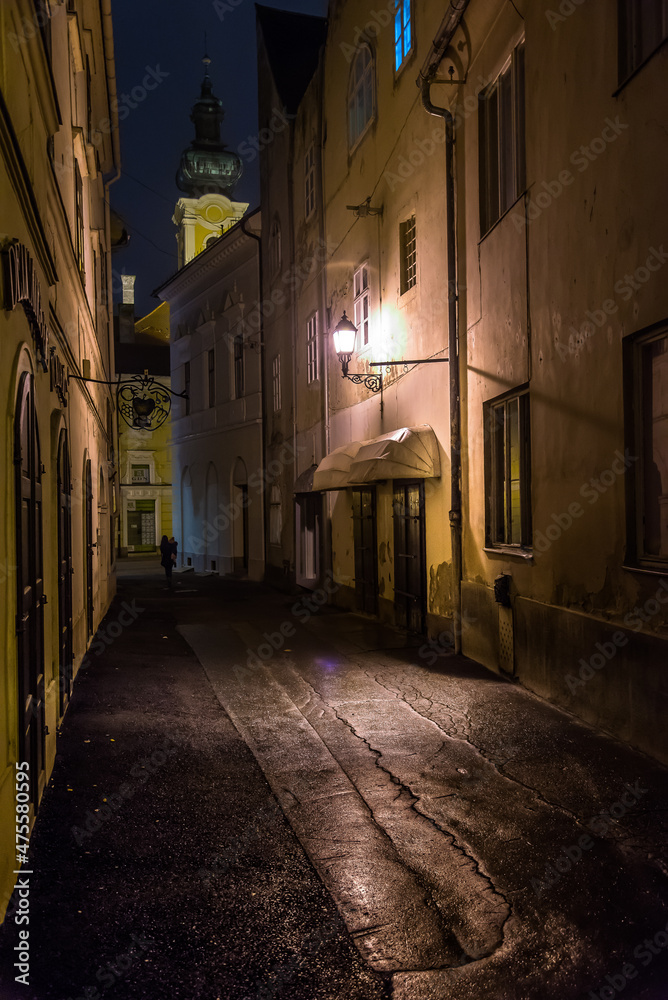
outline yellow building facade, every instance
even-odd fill
[[[0,627],[3,647],[0,678],[0,918],[5,914],[16,877],[16,830],[17,800],[15,777],[19,763],[29,773],[28,792],[21,792],[20,814],[31,828],[54,762],[57,729],[90,640],[115,591],[113,539],[116,504],[114,454],[114,402],[109,387],[86,380],[111,380],[114,366],[110,297],[111,289],[109,187],[120,171],[110,1],[94,5],[81,2],[39,6],[12,0],[0,6],[0,249],[2,256],[2,308],[0,312],[0,395],[5,409],[0,432],[0,547],[4,557],[0,571]]]
[[[118,549],[121,555],[157,551],[162,535],[172,536],[171,392],[166,416],[150,422],[150,426],[141,426],[133,413],[119,408],[118,423],[118,464],[120,484],[120,507]],[[134,276],[123,276],[123,302],[119,308],[116,365],[120,382],[130,382],[145,372],[168,390],[171,386],[169,348],[170,328],[169,306],[164,302],[144,318],[134,321]]]

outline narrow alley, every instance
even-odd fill
[[[326,589],[297,598],[258,585],[189,572],[176,574],[171,592],[151,559],[120,562],[118,594],[93,641],[62,727],[56,764],[33,832],[26,877],[18,883],[8,912],[18,912],[21,881],[28,886],[30,986],[15,983],[19,922],[6,920],[2,940],[3,1000],[113,1000],[256,1000],[382,1000],[535,1000],[622,996],[636,1000],[664,1000],[668,990],[665,769],[460,656],[425,657],[425,648],[369,618],[326,608]]]

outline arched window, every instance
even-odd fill
[[[365,131],[374,114],[374,70],[372,53],[368,46],[364,45],[359,49],[352,66],[349,86],[348,107],[349,131],[349,146],[352,148]]]
[[[280,270],[282,259],[281,228],[278,218],[275,218],[272,223],[270,235],[270,244],[271,270],[273,275],[277,274]]]

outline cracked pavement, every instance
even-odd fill
[[[133,973],[103,996],[243,1000],[261,997],[350,1000],[578,1000],[596,996],[656,1000],[668,998],[667,770],[461,656],[443,657],[429,669],[419,657],[419,642],[363,616],[307,605],[308,595],[289,597],[256,585],[184,573],[170,594],[154,567],[138,561],[119,583],[119,600],[137,597],[149,613],[136,621],[156,695],[150,729],[168,733],[180,747],[163,774],[168,788],[181,787],[179,808],[160,812],[167,840],[180,846],[191,792],[182,788],[181,755],[190,761],[201,742],[196,801],[206,820],[189,832],[196,860],[183,848],[165,858],[148,850],[145,894],[177,879],[185,863],[189,888],[175,901],[206,924],[216,946],[193,978],[178,970],[180,942],[169,937],[174,915],[146,916],[132,880],[111,909],[117,922],[121,899],[170,954],[169,991],[162,966]],[[46,856],[45,886],[59,854],[53,816],[58,784],[74,767],[72,755],[63,774],[56,769],[33,838],[34,863]],[[102,724],[107,730],[122,715],[136,739],[149,709],[133,694],[140,660],[133,660],[125,677],[126,694],[106,699]],[[95,663],[80,686],[63,728],[78,733]],[[119,651],[132,649],[132,628],[106,653],[111,671],[124,670]],[[160,647],[163,634],[184,658],[177,677]],[[43,921],[58,901],[57,884],[44,894]],[[268,865],[272,876],[253,892],[257,868]],[[130,848],[112,840],[107,849],[119,860]],[[87,881],[74,892],[79,903],[91,889]],[[67,1000],[61,989],[33,995]],[[80,869],[92,862],[79,851],[74,860]]]

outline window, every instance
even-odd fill
[[[272,385],[273,407],[275,413],[281,410],[281,389],[280,366],[280,354],[273,359],[272,366]]]
[[[394,17],[395,33],[395,71],[399,70],[410,52],[412,47],[411,1],[412,0],[395,0],[395,13]]]
[[[352,65],[349,88],[348,107],[349,129],[349,144],[352,148],[365,131],[373,116],[374,92],[374,74],[372,54],[368,46],[362,45],[359,50]]]
[[[277,545],[281,545],[282,525],[282,509],[280,491],[278,486],[272,485],[270,493],[269,528],[270,534],[270,544]]]
[[[630,446],[624,458],[624,472],[628,471],[630,510],[634,513],[630,519],[631,534],[629,547],[631,558],[639,563],[665,569],[668,559],[668,465],[666,458],[668,452],[668,330],[664,329],[633,340],[630,347],[632,384],[627,397],[627,425],[631,431],[629,438]]]
[[[274,219],[272,223],[270,235],[270,257],[271,271],[273,275],[277,274],[281,267],[282,258],[281,229],[280,224],[278,219]]]
[[[83,277],[85,269],[84,238],[83,186],[82,179],[78,164],[75,163],[75,197],[76,231],[75,248],[77,261],[80,273]]]
[[[190,398],[190,385],[191,381],[190,376],[190,362],[185,362],[184,367],[184,393],[186,394],[184,398],[184,414],[189,415],[191,411]]]
[[[307,379],[309,383],[318,380],[318,354],[317,331],[317,312],[308,320],[307,327]]]
[[[91,85],[92,81],[90,67],[90,61],[87,55],[85,67],[86,75],[86,88],[87,110],[87,120],[86,135],[87,141],[90,145],[92,142],[93,124],[92,126],[93,108],[91,90]]]
[[[138,483],[150,483],[150,469],[149,465],[131,465],[131,480],[133,484]]]
[[[530,448],[529,395],[526,389],[496,401],[485,403],[485,428],[486,510],[486,545],[491,546],[498,545],[530,547],[532,542],[531,527]]]
[[[480,217],[481,237],[485,234],[511,206],[526,187],[525,154],[524,69],[524,42],[514,50],[509,62],[494,84],[481,94],[479,106],[479,161]]]
[[[619,48],[619,83],[623,82],[637,69],[641,66],[668,36],[668,0],[618,0]]]
[[[358,349],[362,349],[369,345],[369,316],[370,308],[368,280],[368,265],[364,264],[355,271],[354,278],[354,322],[358,332]]]
[[[415,215],[400,225],[400,291],[402,295],[416,284],[417,278],[416,249],[416,230]]]
[[[215,354],[214,349],[209,349],[207,353],[208,359],[208,404],[211,409],[215,404]]]
[[[307,218],[311,215],[315,208],[315,153],[314,146],[312,143],[305,156],[305,215]]]
[[[239,398],[243,396],[244,392],[245,373],[244,366],[244,347],[243,334],[237,334],[234,339],[234,382],[235,398]]]

